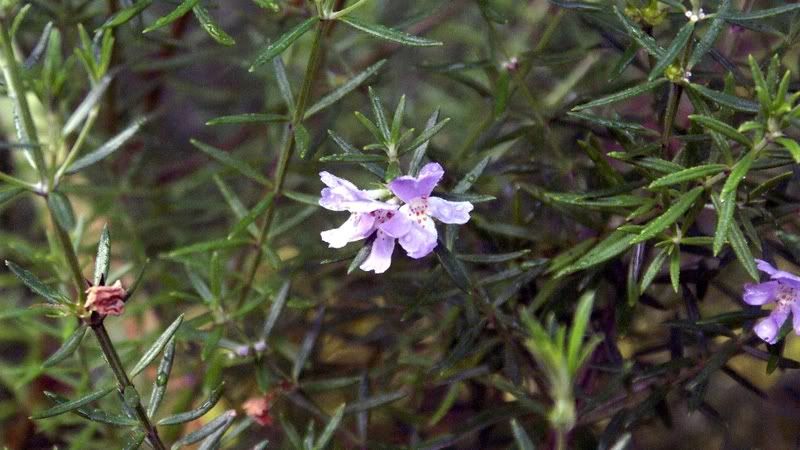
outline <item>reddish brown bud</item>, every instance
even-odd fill
[[[263,396],[251,398],[244,403],[242,407],[246,414],[250,417],[257,423],[262,426],[268,426],[272,425],[273,421],[270,411],[271,405],[274,398],[274,393],[269,393]]]
[[[91,312],[95,312],[102,316],[112,315],[117,316],[121,315],[123,311],[125,298],[127,293],[122,287],[121,283],[118,279],[112,286],[93,286],[85,291],[88,295],[84,307]]]

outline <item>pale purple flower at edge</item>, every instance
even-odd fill
[[[386,221],[396,215],[395,211],[399,206],[374,199],[370,192],[359,189],[349,181],[337,177],[327,172],[320,172],[320,178],[327,187],[322,190],[319,202],[320,206],[333,211],[347,211],[352,214],[339,228],[323,231],[320,238],[332,248],[341,248],[349,243],[367,238],[377,231],[376,237],[372,245],[370,254],[360,267],[362,270],[383,273],[389,268],[394,247],[395,239],[389,236],[382,231]]]
[[[778,339],[780,330],[791,311],[793,318],[793,328],[796,334],[800,334],[800,294],[800,276],[776,269],[765,261],[756,259],[758,269],[770,276],[771,280],[756,284],[748,284],[744,286],[743,301],[748,304],[758,306],[770,303],[776,304],[770,315],[757,323],[754,328],[755,333],[763,340],[770,344],[775,344]]]
[[[420,171],[418,177],[402,176],[395,179],[389,183],[390,190],[405,203],[394,217],[385,223],[383,230],[386,234],[398,239],[400,244],[411,258],[421,258],[431,253],[437,245],[437,230],[431,218],[435,218],[444,223],[451,224],[463,224],[470,220],[469,212],[474,208],[470,202],[457,202],[449,201],[430,195],[444,174],[442,167],[437,163],[428,163]]]

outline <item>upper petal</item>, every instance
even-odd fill
[[[392,192],[405,202],[409,202],[416,198],[429,196],[444,174],[442,167],[437,163],[428,163],[420,171],[418,177],[406,176],[402,176],[394,179],[389,185]]]
[[[788,272],[782,271],[775,268],[772,265],[765,261],[760,259],[756,259],[757,267],[760,270],[768,274],[773,279],[779,279],[792,280],[800,284],[800,276],[795,275]]]
[[[401,246],[406,250],[409,257],[416,259],[421,258],[431,253],[435,248],[437,244],[437,231],[433,222],[429,216],[423,216],[414,218],[410,218],[410,225],[407,232],[399,239]]]
[[[369,212],[381,209],[393,210],[398,206],[379,201],[373,199],[369,192],[359,189],[349,181],[337,177],[327,172],[320,172],[320,178],[328,187],[322,189],[319,205],[327,209],[337,211],[364,212]]]
[[[473,210],[473,206],[470,202],[464,201],[459,202],[449,201],[436,197],[428,198],[429,211],[432,216],[444,223],[453,224],[464,224],[470,220],[469,212]]]
[[[379,230],[377,233],[376,238],[372,245],[370,253],[364,262],[359,267],[365,271],[374,271],[376,274],[385,272],[391,266],[391,258],[395,244],[395,239]]]
[[[800,335],[800,304],[796,300],[791,306],[793,325],[793,329],[796,334]]]
[[[743,301],[750,305],[763,305],[774,301],[777,290],[781,284],[777,281],[771,281],[757,284],[746,284],[744,287]]]
[[[371,235],[374,230],[374,218],[368,214],[351,214],[347,221],[337,228],[321,232],[321,237],[324,242],[328,243],[330,248],[341,248],[351,242],[363,239]]]

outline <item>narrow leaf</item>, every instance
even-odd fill
[[[694,30],[695,22],[688,21],[678,32],[670,45],[662,57],[658,59],[657,63],[653,67],[648,76],[648,80],[651,81],[658,77],[663,75],[664,71],[678,56],[685,48]]]
[[[63,193],[56,191],[49,193],[47,197],[48,206],[59,226],[66,231],[72,231],[74,228],[76,223],[73,209],[69,200]]]
[[[166,346],[157,371],[147,409],[147,415],[152,418],[160,405],[167,388],[168,381],[170,376],[174,358],[176,345],[174,336]]]
[[[51,367],[59,363],[73,354],[80,345],[88,329],[86,325],[81,325],[66,339],[63,345],[46,360],[44,362],[42,366],[46,368]]]
[[[199,0],[183,0],[175,9],[166,15],[160,17],[151,25],[143,30],[143,33],[147,33],[168,25],[177,20],[186,14],[199,3]]]
[[[681,170],[677,172],[671,173],[657,179],[650,183],[648,187],[649,189],[659,188],[694,180],[717,174],[729,168],[723,164],[706,164]]]
[[[18,278],[34,293],[44,298],[50,302],[56,304],[62,304],[69,303],[68,299],[56,290],[46,285],[34,275],[25,269],[10,261],[6,260],[5,264],[14,274]]]
[[[630,243],[635,243],[642,242],[654,237],[681,218],[686,211],[693,206],[695,202],[704,191],[704,187],[698,186],[686,193],[676,202],[671,206],[660,216],[650,221],[640,233]]]
[[[198,20],[201,26],[214,40],[223,45],[230,46],[235,45],[235,40],[217,25],[210,16],[207,9],[200,4],[196,4],[192,9],[195,16]]]
[[[174,250],[168,253],[167,256],[171,258],[176,258],[196,253],[213,251],[217,250],[234,248],[249,244],[250,241],[243,239],[220,239],[210,241],[202,242],[194,244]]]
[[[325,305],[320,305],[310,328],[304,338],[301,346],[296,355],[292,371],[292,380],[298,380],[299,377],[308,358],[311,354],[322,327],[325,311],[326,310]]]
[[[110,84],[113,77],[112,75],[106,75],[95,84],[83,100],[73,112],[67,120],[62,129],[62,136],[67,136],[79,126],[86,118],[94,107],[98,105],[103,95]]]
[[[95,286],[100,284],[101,281],[108,282],[108,274],[110,266],[111,246],[110,241],[110,237],[107,224],[104,224],[97,250],[97,254],[95,262],[95,266],[93,283]]]
[[[358,74],[334,90],[323,97],[315,104],[308,108],[305,114],[305,118],[307,119],[315,114],[332,105],[358,87],[365,81],[380,70],[386,62],[386,60],[381,60]]]
[[[736,96],[713,90],[698,84],[690,84],[689,87],[699,94],[723,106],[739,111],[754,113],[758,113],[760,109],[760,105],[756,102]]]
[[[183,320],[183,314],[181,314],[162,334],[145,353],[130,372],[130,377],[132,378],[139,374],[143,370],[152,362],[170,341],[173,336],[177,331]]]
[[[268,339],[287,301],[290,287],[291,286],[290,281],[286,280],[283,284],[273,300],[268,317],[264,325],[261,335],[261,339],[265,341]]]
[[[601,106],[629,99],[650,91],[667,81],[665,78],[660,78],[655,80],[640,84],[608,96],[574,107],[572,111],[578,111],[594,107]]]
[[[158,425],[175,425],[191,421],[201,417],[213,408],[222,396],[224,382],[211,391],[208,399],[195,409],[187,412],[176,414],[162,419],[158,421]]]
[[[256,57],[249,70],[252,72],[258,67],[270,61],[284,51],[295,41],[303,35],[318,21],[318,17],[313,16],[300,23],[273,42]]]
[[[145,122],[144,118],[135,121],[124,130],[107,141],[102,145],[93,151],[73,162],[66,170],[66,174],[73,174],[100,161],[119,149],[140,129]]]
[[[689,115],[689,119],[699,124],[708,129],[719,133],[749,148],[752,144],[751,140],[743,134],[729,125],[719,120],[709,116],[691,114],[693,115]]]
[[[33,415],[29,418],[36,420],[63,414],[74,410],[99,399],[107,395],[115,389],[115,387],[111,387],[103,390],[97,391],[75,400],[64,402],[46,410]]]
[[[244,113],[233,115],[223,116],[212,119],[206,122],[206,125],[212,126],[215,125],[239,124],[248,123],[274,123],[285,122],[289,120],[287,116],[278,114],[256,113]]]
[[[382,25],[368,23],[356,18],[348,17],[341,17],[339,20],[358,30],[362,31],[375,37],[400,44],[411,46],[437,46],[442,45],[444,43],[416,36],[397,30],[386,27]]]
[[[337,428],[338,428],[344,415],[345,408],[345,404],[341,404],[337,409],[320,435],[314,445],[313,450],[321,450],[325,449]]]
[[[262,175],[245,162],[239,159],[234,157],[230,154],[217,148],[193,139],[189,142],[204,153],[221,163],[231,168],[263,185],[270,185],[271,183]]]

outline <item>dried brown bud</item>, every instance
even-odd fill
[[[274,393],[269,393],[263,396],[251,398],[244,403],[242,407],[246,414],[250,417],[257,423],[262,426],[268,426],[272,425],[273,421],[270,411],[271,405],[274,398]]]
[[[118,279],[112,286],[93,286],[87,289],[86,293],[88,294],[84,307],[91,312],[95,312],[102,316],[112,315],[117,316],[121,315],[123,311],[125,298],[127,294],[124,288],[123,289],[121,283]]]

